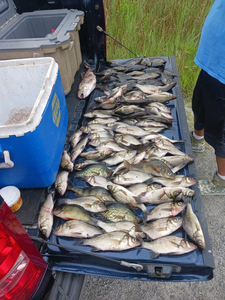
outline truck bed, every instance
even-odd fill
[[[48,245],[43,254],[50,264],[49,268],[56,271],[69,272],[87,275],[94,275],[127,279],[144,280],[197,281],[203,281],[213,279],[214,262],[205,218],[203,208],[201,196],[198,185],[190,187],[196,191],[192,201],[194,210],[201,224],[206,242],[206,249],[202,251],[198,247],[195,251],[182,255],[161,255],[155,259],[151,259],[149,251],[146,249],[139,248],[118,252],[112,252],[108,251],[104,252],[92,253],[90,246],[80,246],[77,239],[56,236],[51,234],[49,241],[70,248],[74,249],[74,251],[63,249],[54,245]],[[172,126],[162,133],[171,139],[186,141],[176,146],[182,151],[191,155],[193,154],[188,129],[179,78],[175,77],[174,79],[177,83],[172,92],[176,95],[177,99],[170,101],[167,105],[171,111],[173,118]],[[69,116],[69,124],[64,149],[69,151],[69,137],[82,125],[86,123],[87,119],[83,117],[84,112],[87,112],[96,105],[93,99],[103,94],[100,90],[95,89],[90,96],[89,99],[81,100],[77,98],[77,89],[80,82],[81,72],[85,69],[83,64],[77,74],[71,91],[66,97]],[[23,205],[16,215],[21,222],[25,227],[30,235],[39,235],[37,224],[38,213],[42,203],[45,199],[45,189],[24,189],[22,192]],[[195,163],[191,163],[177,173],[197,178]],[[167,61],[166,68],[178,74],[175,57],[171,57],[162,57]],[[121,265],[121,261],[132,263],[139,264],[143,267],[141,271],[134,268]],[[88,185],[85,181],[74,179],[71,173],[70,177],[73,181],[74,185],[83,187]],[[54,221],[53,230],[66,221],[54,216]],[[178,236],[188,239],[182,227],[174,233]],[[69,198],[74,198],[74,193],[67,191],[64,197]],[[148,210],[154,207],[150,205],[147,205]],[[137,214],[142,213],[137,210]],[[120,63],[125,62],[122,59]],[[88,150],[92,150],[89,146]],[[76,252],[80,251],[84,253]]]

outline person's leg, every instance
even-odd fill
[[[218,174],[222,176],[225,176],[225,158],[221,158],[217,156],[216,155],[216,160],[218,168]]]

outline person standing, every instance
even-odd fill
[[[194,116],[194,131],[190,134],[192,146],[194,152],[203,152],[205,149],[205,141],[213,147],[215,152],[217,167],[218,169],[211,180],[199,180],[199,186],[202,195],[225,195],[225,26],[224,22],[225,18],[225,0],[215,0],[203,26],[199,45],[196,56],[194,61],[201,69],[200,73],[195,86],[192,99],[192,108]]]

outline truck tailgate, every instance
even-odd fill
[[[197,184],[191,187],[195,192],[192,203],[193,209],[199,220],[202,227],[206,243],[206,249],[202,250],[198,248],[194,251],[187,254],[179,255],[160,255],[155,259],[151,259],[149,250],[141,248],[134,248],[129,250],[117,252],[108,251],[95,253],[91,252],[91,247],[79,245],[79,239],[60,237],[51,234],[49,241],[76,250],[63,249],[53,245],[48,245],[44,255],[49,262],[49,267],[54,270],[59,271],[119,278],[141,280],[201,281],[209,280],[213,278],[214,262],[205,218],[203,208],[201,195]],[[172,126],[162,133],[171,139],[178,140],[185,140],[177,146],[181,151],[191,155],[193,154],[190,140],[189,133],[182,96],[179,78],[175,77],[174,79],[177,83],[172,92],[176,95],[176,99],[168,102],[167,106],[170,108],[173,119]],[[69,137],[82,125],[86,124],[88,118],[83,118],[84,111],[87,112],[96,105],[94,98],[104,94],[97,88],[93,91],[89,99],[83,100],[78,99],[76,94],[78,85],[80,81],[80,70],[76,77],[72,90],[67,96],[67,102],[69,114],[69,123],[68,132],[64,148],[69,151],[70,147],[69,142]],[[195,163],[192,163],[176,173],[197,178]],[[177,73],[177,69],[175,57],[163,57],[167,62],[165,68]],[[90,186],[83,180],[73,179],[73,173],[69,176],[75,186],[86,187]],[[66,221],[54,216],[54,221],[53,230]],[[188,239],[187,235],[182,227],[174,233],[180,237]],[[63,197],[70,198],[75,196],[72,192],[67,191]],[[141,264],[141,268],[132,267],[132,264]],[[149,210],[155,206],[147,205]],[[86,150],[93,150],[90,146]],[[141,215],[141,210],[136,213]]]

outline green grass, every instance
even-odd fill
[[[138,55],[149,56],[175,56],[179,74],[181,75],[180,80],[185,104],[190,105],[191,96],[199,73],[199,68],[195,65],[194,60],[197,50],[203,25],[206,17],[214,1],[215,0],[183,0],[179,1],[175,0],[104,0],[106,19],[106,30],[109,34],[128,48]],[[107,36],[107,59],[131,58],[135,56]]]

